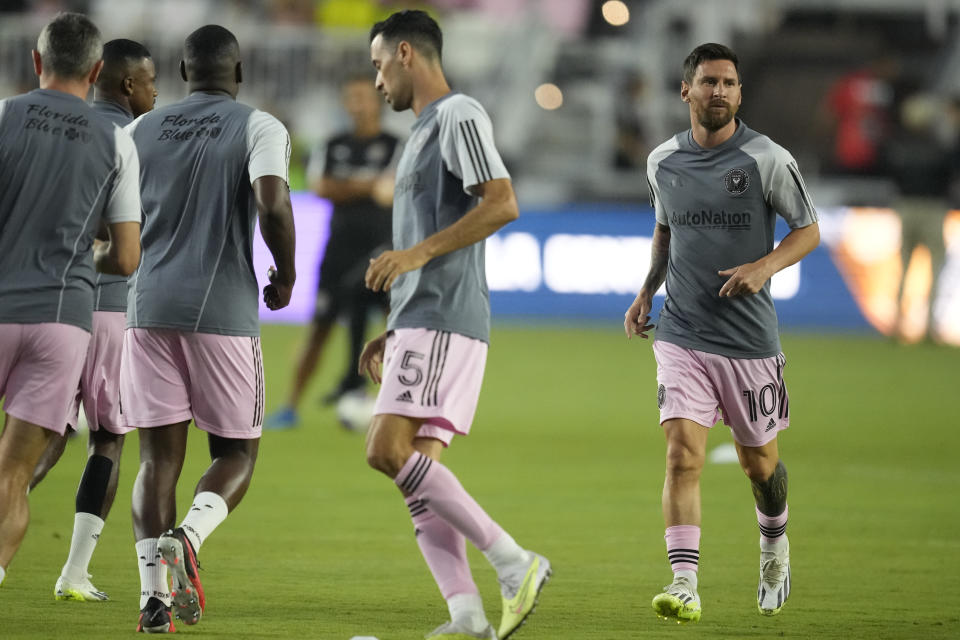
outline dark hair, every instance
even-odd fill
[[[37,47],[44,69],[57,76],[65,78],[81,78],[87,75],[102,56],[103,43],[100,31],[87,16],[77,13],[60,13],[43,28],[38,39]]]
[[[99,90],[109,90],[120,83],[130,74],[131,66],[138,64],[143,58],[152,58],[149,50],[140,43],[127,39],[115,39],[103,44],[103,53],[104,67],[96,83]]]
[[[394,45],[400,41],[407,41],[417,50],[428,55],[434,56],[439,60],[442,56],[442,33],[437,22],[424,11],[416,10],[403,10],[390,15],[387,19],[373,25],[370,32],[370,42],[378,35],[382,35],[384,41]]]
[[[184,59],[191,81],[199,81],[221,79],[232,74],[236,63],[239,59],[239,45],[235,36],[227,29],[218,25],[206,25],[196,30],[187,37],[184,46]]]
[[[728,47],[724,45],[716,43],[706,43],[698,46],[688,55],[683,64],[683,80],[689,84],[692,83],[697,67],[705,61],[718,60],[728,60],[733,63],[737,74],[738,80],[740,80],[740,75],[737,55]]]

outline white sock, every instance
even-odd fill
[[[3,567],[0,567],[0,584],[2,584],[5,576],[5,571]]]
[[[180,525],[183,529],[194,548],[194,552],[198,552],[201,545],[212,532],[224,521],[228,514],[228,508],[222,497],[212,492],[201,492],[195,496],[193,503]]]
[[[510,583],[522,581],[531,561],[530,553],[520,547],[508,533],[504,531],[500,537],[487,549],[482,552],[495,569],[500,580]]]
[[[679,570],[674,572],[674,577],[684,577],[688,579],[696,591],[698,584],[698,576],[696,571],[690,570]]]
[[[166,567],[161,561],[161,557],[158,551],[158,538],[148,538],[136,542],[136,548],[141,584],[140,609],[144,608],[149,597],[157,597],[166,605],[170,605],[171,601]]]
[[[475,593],[465,593],[454,595],[447,599],[448,609],[452,622],[460,622],[472,632],[480,632],[486,629],[489,624],[484,611],[480,595]]]
[[[75,516],[74,526],[68,558],[60,574],[70,582],[81,582],[87,579],[89,565],[105,522],[97,516],[79,511]]]

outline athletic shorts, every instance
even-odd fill
[[[128,424],[139,429],[173,424],[192,419],[200,429],[221,437],[237,439],[260,438],[264,405],[264,383],[260,337],[228,336],[163,329],[130,328],[125,331],[120,383],[124,411]]]
[[[743,446],[758,447],[775,438],[777,433],[789,426],[789,399],[783,376],[785,358],[782,353],[774,357],[754,359],[738,359],[685,348],[663,341],[655,341],[653,347],[657,363],[658,397],[661,424],[669,419],[684,418],[710,428],[722,417],[724,423],[729,427],[736,442]]]
[[[5,396],[4,410],[9,415],[47,429],[61,435],[65,433],[69,413],[76,394],[91,334],[76,326],[59,323],[39,323],[35,324],[0,324],[0,396]]]
[[[426,419],[416,435],[438,439],[447,447],[455,434],[468,435],[475,414],[482,382],[488,348],[485,342],[447,331],[417,328],[413,329],[398,329],[390,332],[386,344],[381,387],[374,408],[374,414],[391,414]]]
[[[126,316],[125,312],[95,311],[93,317],[92,333],[77,393],[74,399],[67,423],[72,429],[77,427],[79,409],[82,402],[91,432],[102,428],[111,433],[121,435],[133,430],[126,423],[120,400],[120,371]]]
[[[370,291],[364,284],[364,278],[371,259],[389,248],[389,244],[379,245],[372,249],[367,246],[352,246],[348,244],[335,249],[328,244],[328,251],[321,264],[314,310],[313,323],[332,323],[347,309],[360,305],[369,307],[378,306],[385,310],[389,310],[389,298],[387,293]],[[334,243],[338,238],[330,238]]]

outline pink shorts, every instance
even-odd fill
[[[133,430],[127,425],[120,401],[120,379],[121,361],[126,314],[122,312],[94,311],[92,333],[80,382],[80,387],[75,397],[68,422],[71,427],[77,427],[79,407],[82,402],[91,432],[102,428],[111,433],[121,435]]]
[[[658,397],[661,424],[669,419],[684,418],[710,428],[720,419],[729,427],[736,442],[743,446],[759,447],[774,439],[777,433],[789,426],[789,400],[783,374],[785,359],[782,353],[774,357],[755,359],[739,359],[683,348],[671,343],[655,341],[653,347],[657,363]]]
[[[415,329],[397,329],[389,334],[386,344],[381,387],[375,405],[374,414],[390,414],[426,419],[418,432],[418,437],[436,438],[448,446],[455,434],[468,435],[474,417],[481,387],[488,347],[485,342],[451,332],[419,328]]]
[[[264,405],[264,383],[260,337],[229,336],[162,329],[133,328],[125,330],[120,382],[124,411],[128,424],[137,428],[148,428],[173,424],[192,419],[200,429],[221,437],[236,439],[260,438]]]
[[[39,323],[35,324],[0,324],[0,396],[6,396],[4,409],[8,415],[42,427],[62,435],[66,429],[68,416],[79,382],[91,334],[76,326],[58,323]]]

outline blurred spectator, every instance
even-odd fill
[[[646,83],[643,77],[631,72],[621,86],[615,103],[616,107],[615,119],[616,135],[613,163],[614,168],[622,170],[631,170],[645,167],[646,159],[651,148],[648,133],[644,124],[644,109],[646,97]]]
[[[867,175],[878,175],[882,173],[882,141],[889,130],[894,98],[893,84],[899,73],[899,61],[888,55],[884,55],[871,62],[868,66],[853,71],[839,78],[829,92],[826,106],[834,126],[832,158],[829,164],[833,171],[840,173]]]
[[[901,278],[897,296],[897,335],[903,337],[905,316],[903,298],[907,270],[914,251],[918,246],[925,246],[930,252],[932,273],[926,334],[928,339],[936,339],[934,312],[938,278],[945,262],[945,248],[943,236],[944,219],[949,207],[949,194],[954,171],[951,150],[938,139],[937,130],[941,123],[948,115],[941,102],[932,95],[917,93],[905,99],[899,111],[899,117],[892,131],[885,149],[885,159],[889,172],[899,191],[899,199],[895,206],[902,222],[901,258],[902,262]]]

